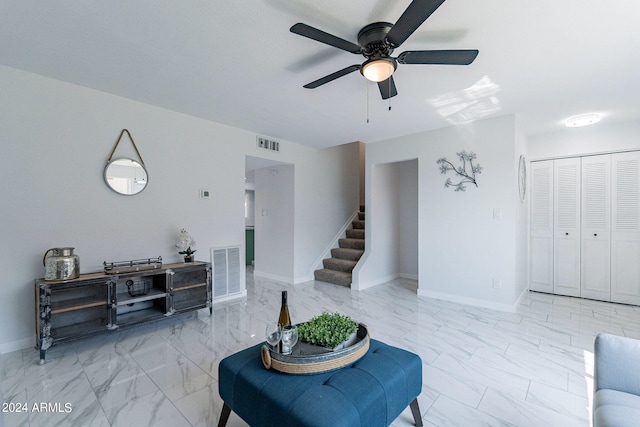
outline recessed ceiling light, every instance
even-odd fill
[[[580,127],[594,124],[600,121],[601,117],[600,114],[594,113],[588,113],[586,114],[582,114],[570,117],[565,120],[566,127]]]

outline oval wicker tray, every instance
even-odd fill
[[[365,355],[369,348],[369,334],[365,325],[359,324],[355,341],[352,345],[339,350],[333,351],[329,349],[299,341],[293,348],[292,354],[288,355],[284,355],[272,350],[266,344],[261,347],[263,365],[268,369],[272,368],[283,373],[294,374],[312,374],[335,370],[355,362]]]

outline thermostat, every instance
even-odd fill
[[[208,190],[201,190],[200,193],[201,198],[204,199],[209,199],[210,197],[210,191]]]

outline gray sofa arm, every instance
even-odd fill
[[[596,336],[594,348],[594,392],[603,389],[611,389],[633,394],[640,395],[640,341],[633,339],[609,334],[601,333]]]

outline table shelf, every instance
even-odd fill
[[[71,300],[67,300],[59,302],[52,302],[51,307],[51,314],[57,314],[71,311],[80,310],[93,307],[106,306],[108,302],[104,299],[98,300],[92,297],[85,298],[80,298]]]
[[[159,298],[163,298],[167,296],[167,294],[165,291],[157,289],[152,289],[148,294],[139,296],[132,297],[127,293],[121,293],[117,294],[117,304],[118,306],[131,304],[141,302],[147,301]]]

